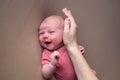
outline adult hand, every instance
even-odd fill
[[[65,14],[67,18],[65,18],[64,23],[64,30],[63,37],[63,41],[65,45],[69,45],[75,43],[77,43],[76,36],[77,26],[75,22],[74,18],[71,13],[71,11],[66,8],[63,8],[62,10],[64,14]]]

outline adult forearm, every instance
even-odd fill
[[[95,76],[97,75],[94,75],[91,69],[87,63],[85,59],[79,50],[77,43],[72,43],[74,44],[67,45],[67,47],[69,54],[74,66],[76,74],[78,78],[78,80],[97,80],[99,79]]]

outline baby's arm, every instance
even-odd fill
[[[53,75],[54,72],[56,68],[57,62],[58,64],[59,56],[60,58],[59,52],[55,51],[51,54],[50,59],[51,59],[50,63],[46,64],[45,63],[42,67],[42,74],[45,79],[50,79]]]

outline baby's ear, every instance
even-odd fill
[[[84,54],[85,50],[83,46],[79,45],[80,52],[83,54]]]

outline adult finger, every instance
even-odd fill
[[[64,33],[68,33],[70,30],[70,22],[69,18],[66,18],[64,22]]]
[[[71,11],[66,8],[65,8],[62,10],[66,16],[70,19],[71,25],[70,24],[71,27],[70,28],[73,33],[77,32],[76,31],[76,28],[77,26],[75,22],[74,18],[71,13]]]

